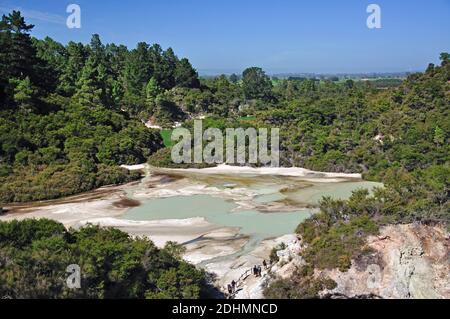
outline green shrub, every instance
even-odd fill
[[[309,267],[307,265],[296,270],[291,278],[285,279],[278,279],[270,283],[268,287],[264,289],[263,293],[265,298],[272,299],[310,299],[319,298],[319,293],[326,289],[332,290],[336,287],[336,283],[332,279],[320,277],[316,279],[310,269],[304,269]]]

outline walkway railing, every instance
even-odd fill
[[[246,280],[253,272],[254,267],[248,269],[243,273],[240,276],[235,282],[235,289],[229,296],[228,294],[228,299],[233,299],[236,295],[238,291],[237,287],[238,288],[242,286],[240,285],[243,284]],[[270,263],[264,268],[266,271],[266,273],[269,273],[273,265],[274,264]],[[256,265],[259,267],[264,267],[261,265]],[[226,287],[226,291],[228,292],[227,288],[229,287]]]

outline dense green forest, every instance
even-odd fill
[[[7,222],[0,222],[0,298],[138,298],[178,299],[183,298],[193,299],[209,297],[212,291],[206,282],[204,272],[183,261],[180,255],[180,247],[169,242],[164,249],[158,249],[151,241],[144,239],[133,239],[127,234],[112,228],[100,228],[96,226],[86,226],[78,230],[66,230],[62,224],[48,220],[43,219]],[[66,273],[66,267],[72,264],[80,265],[82,285],[80,289],[69,289],[65,282],[70,273]]]
[[[415,168],[426,168],[433,165],[442,165],[448,161],[448,134],[449,130],[448,109],[448,56],[443,54],[442,66],[430,65],[425,73],[410,75],[400,86],[390,89],[379,89],[369,82],[348,80],[344,82],[320,81],[312,79],[294,80],[278,80],[275,85],[260,68],[248,68],[237,83],[224,76],[202,80],[202,92],[195,102],[193,109],[199,108],[198,113],[207,113],[208,117],[203,122],[203,128],[214,127],[222,128],[231,127],[280,127],[281,139],[282,165],[287,166],[298,166],[317,170],[341,172],[362,172],[369,178],[381,179],[383,171],[391,167],[402,167],[409,171]],[[173,100],[183,111],[188,109],[190,98],[183,99],[174,97],[175,93],[171,92]],[[185,127],[192,128],[192,121],[186,121]],[[203,102],[207,96],[209,102]],[[190,90],[190,95],[197,90]]]
[[[150,154],[162,147],[162,139],[158,132],[147,129],[141,122],[155,113],[161,119],[172,116],[174,106],[159,94],[175,87],[184,88],[194,88],[199,86],[197,74],[187,59],[178,59],[171,48],[164,51],[156,44],[151,46],[140,42],[134,50],[128,50],[125,46],[103,45],[98,35],[94,35],[89,45],[71,42],[65,46],[50,39],[38,40],[28,35],[34,26],[26,24],[20,13],[16,11],[1,19],[0,28],[0,203],[17,202],[55,198],[92,189],[104,185],[122,183],[139,178],[139,174],[131,173],[118,167],[119,164],[133,164],[145,162]]]

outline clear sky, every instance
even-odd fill
[[[49,36],[60,42],[77,41],[88,42],[92,33],[98,33],[104,43],[113,42],[133,48],[137,42],[159,43],[165,48],[172,47],[178,56],[187,57],[201,73],[239,72],[249,66],[261,66],[269,73],[290,72],[306,72],[325,73],[390,72],[423,70],[429,62],[438,62],[439,53],[445,51],[450,52],[450,0],[283,0],[127,0],[94,1],[90,0],[0,0],[0,12],[4,12],[13,9],[21,9],[29,22],[36,25],[32,34],[39,38]],[[81,6],[82,29],[67,29],[65,22],[67,17],[66,8],[71,2]],[[368,14],[365,9],[372,3],[380,4],[382,29],[368,29],[366,25]]]

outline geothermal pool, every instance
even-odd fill
[[[298,177],[228,175],[212,175],[188,174],[185,173],[178,175],[178,179],[188,179],[187,187],[200,183],[207,186],[201,190],[180,195],[174,194],[143,200],[141,206],[129,209],[121,218],[127,220],[143,221],[177,219],[185,219],[197,217],[203,217],[210,223],[220,226],[239,228],[240,234],[261,239],[271,238],[293,233],[299,223],[318,211],[315,207],[323,196],[344,199],[348,198],[355,189],[364,188],[371,190],[375,187],[381,187],[383,184],[358,180],[347,180],[333,181],[327,180],[313,181]],[[134,197],[131,192],[128,197]]]
[[[216,225],[231,227],[238,227],[242,235],[256,235],[263,238],[275,237],[294,232],[295,228],[301,221],[310,216],[312,210],[301,210],[293,212],[260,212],[256,210],[239,210],[235,211],[237,205],[227,200],[209,195],[194,195],[192,196],[180,196],[150,200],[139,207],[132,209],[123,216],[124,219],[135,220],[153,220],[176,219],[185,219],[195,217],[203,217],[208,221]]]

